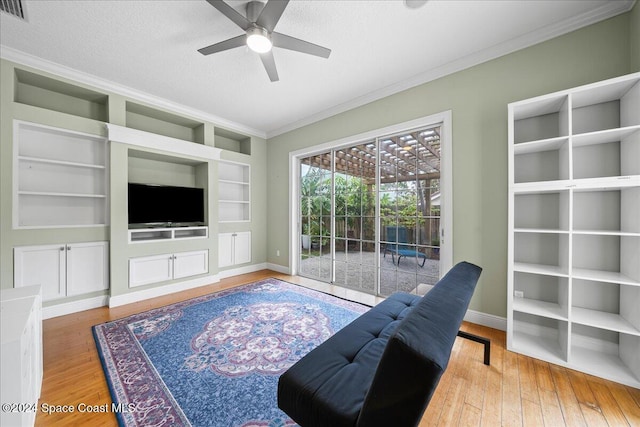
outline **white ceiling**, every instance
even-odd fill
[[[280,81],[271,83],[256,53],[240,48],[203,57],[196,49],[242,34],[241,30],[204,0],[115,1],[111,0],[38,1],[23,0],[26,22],[0,12],[0,53],[3,57],[101,87],[154,102],[246,132],[269,137],[447,74],[630,10],[635,0],[520,0],[476,1],[430,0],[418,8],[409,8],[402,0],[310,1],[291,0],[275,30],[332,49],[331,57],[325,59],[276,48],[274,54]],[[243,13],[246,1],[231,1],[232,6]]]

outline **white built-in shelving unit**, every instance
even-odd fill
[[[510,350],[636,387],[640,387],[640,72],[625,76],[523,101],[509,104],[509,240],[508,263],[508,318],[507,343]]]
[[[75,226],[103,226],[108,223],[107,208],[108,199],[107,156],[107,140],[97,136],[20,121],[14,121],[14,201],[13,224],[14,228],[33,228]]]
[[[246,222],[250,221],[251,206],[250,205],[250,166],[246,164],[220,161],[218,164],[218,190],[219,222]]]

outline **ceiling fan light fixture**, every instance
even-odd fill
[[[272,42],[269,33],[265,29],[257,27],[251,27],[247,32],[247,46],[253,51],[259,53],[265,53],[270,51],[272,47]]]

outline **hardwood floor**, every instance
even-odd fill
[[[507,351],[504,332],[464,322],[462,330],[487,337],[492,340],[491,367],[483,364],[483,346],[469,340],[458,338],[453,348],[450,362],[419,426],[470,426],[474,425],[495,426],[640,426],[640,390],[615,383]],[[105,307],[50,319],[44,321],[44,381],[39,405],[68,405],[76,409],[80,403],[88,405],[110,405],[111,398],[92,335],[91,326],[161,306],[269,277],[298,282],[298,278],[266,270],[222,280],[220,283],[111,309]],[[111,413],[81,413],[76,410],[71,413],[37,414],[36,426],[68,426],[72,425],[117,426],[116,417]]]

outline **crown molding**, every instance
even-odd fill
[[[266,132],[236,123],[217,116],[138,90],[68,67],[34,56],[13,48],[0,44],[0,58],[22,65],[26,66],[93,87],[102,91],[106,91],[144,102],[169,111],[218,125],[226,129],[266,139]]]
[[[629,11],[633,8],[637,0],[626,0],[622,1],[610,1],[597,8],[563,21],[542,28],[459,59],[416,75],[400,82],[382,88],[284,126],[267,132],[266,137],[270,139],[285,133],[367,104],[460,71],[543,42]]]

